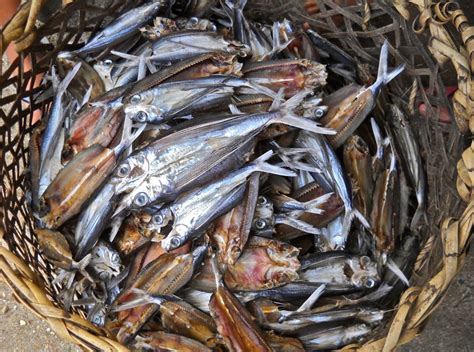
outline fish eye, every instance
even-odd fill
[[[366,267],[369,263],[370,265],[371,259],[367,256],[364,256],[360,257],[360,258],[359,262],[361,266],[362,267]]]
[[[108,59],[104,61],[104,65],[107,66],[111,66],[113,64],[112,60]]]
[[[142,192],[141,192],[137,194],[134,200],[134,204],[138,206],[138,207],[142,207],[146,205],[148,203],[149,199],[148,195],[146,193]]]
[[[111,256],[111,260],[113,264],[120,264],[120,256],[116,253],[112,253]]]
[[[267,225],[266,221],[260,218],[259,218],[255,220],[254,225],[257,230],[262,230],[266,228],[267,226]]]
[[[138,94],[133,95],[130,99],[130,101],[132,104],[136,104],[140,103],[141,99],[141,96]]]
[[[245,50],[242,50],[238,51],[237,55],[241,58],[246,58],[247,56],[247,52]]]
[[[370,289],[371,288],[375,287],[376,283],[374,279],[370,278],[366,278],[364,281],[364,285],[365,287]]]
[[[217,29],[216,25],[212,24],[213,25],[210,25],[208,29],[213,32],[216,32],[217,30]]]
[[[130,168],[129,164],[123,164],[123,165],[119,167],[118,172],[119,173],[117,173],[119,177],[124,177],[128,176],[129,172],[130,172]]]
[[[262,24],[258,22],[257,23],[256,21],[255,26],[257,29],[261,29],[262,28]]]
[[[164,216],[161,214],[155,214],[153,217],[153,223],[157,225],[162,225],[164,222]]]
[[[180,239],[178,237],[174,237],[170,240],[170,244],[172,248],[176,248],[180,247],[181,243]]]
[[[317,108],[315,111],[315,116],[318,118],[320,118],[325,115],[325,110],[321,108]]]
[[[197,25],[199,21],[197,17],[191,17],[190,20],[191,25]]]
[[[148,118],[148,114],[147,113],[143,111],[139,111],[135,116],[135,120],[142,123],[146,122]]]
[[[266,205],[268,202],[267,198],[263,196],[259,196],[257,199],[257,204],[261,206]]]

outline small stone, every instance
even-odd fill
[[[17,305],[14,305],[13,308],[13,310],[16,310],[17,309]]]
[[[49,332],[52,330],[48,327],[47,329],[46,327],[46,331]]]
[[[8,306],[3,306],[0,311],[0,312],[2,315],[8,312],[9,309]]]
[[[21,326],[25,326],[26,325],[26,321],[22,320],[19,321],[21,322],[19,322]]]

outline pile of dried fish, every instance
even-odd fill
[[[248,22],[243,11],[245,1],[167,3],[162,0],[145,4],[124,13],[90,38],[84,46],[59,53],[47,79],[52,87],[34,99],[54,96],[48,117],[43,119],[30,140],[31,205],[36,221],[36,232],[43,253],[57,269],[56,283],[62,285],[61,298],[66,310],[80,306],[92,322],[116,334],[118,341],[136,349],[191,351],[291,351],[336,349],[350,343],[364,341],[379,333],[407,284],[418,249],[417,232],[425,217],[425,178],[419,149],[407,118],[397,104],[386,106],[387,116],[370,117],[381,89],[401,72],[404,66],[388,69],[389,42],[382,44],[377,78],[371,80],[369,72],[362,76],[357,60],[312,30],[300,30],[287,20],[274,23]]]

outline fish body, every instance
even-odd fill
[[[426,176],[423,167],[423,162],[421,157],[420,150],[414,132],[405,116],[399,107],[395,105],[391,105],[389,122],[393,128],[394,137],[396,141],[395,146],[399,155],[402,159],[404,168],[412,186],[415,190],[418,206],[410,224],[410,230],[414,231],[422,216],[426,216]]]
[[[301,260],[301,267],[300,278],[305,281],[320,285],[325,284],[327,293],[338,293],[358,291],[372,288],[379,284],[381,280],[376,263],[366,256],[355,256],[347,254],[343,252],[334,251],[334,252],[315,254]]]
[[[166,5],[167,1],[156,1],[127,11],[112,22],[104,29],[98,33],[83,47],[75,51],[76,54],[82,55],[102,50],[114,44],[122,42],[137,32],[141,26],[149,21]]]
[[[344,143],[344,142],[364,120],[370,112],[374,108],[377,97],[382,86],[386,85],[404,69],[404,65],[399,66],[388,74],[388,41],[385,41],[381,49],[378,74],[377,80],[369,87],[362,87],[354,85],[347,86],[327,97],[323,100],[323,104],[328,106],[329,108],[326,114],[320,121],[325,126],[336,130],[337,134],[333,136],[329,137],[330,144],[336,149]]]
[[[162,242],[165,249],[170,250],[180,246],[194,233],[207,225],[218,216],[227,211],[236,204],[234,199],[240,200],[246,188],[241,186],[253,172],[262,172],[275,173],[287,176],[294,176],[293,172],[265,163],[274,154],[270,151],[263,155],[253,162],[242,168],[231,173],[223,179],[209,184],[194,191],[191,191],[183,195],[179,196],[169,208],[163,210],[163,212],[172,212],[174,220],[173,228],[166,238]]]

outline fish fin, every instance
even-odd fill
[[[138,66],[137,81],[139,81],[146,77],[146,65],[145,54],[141,54],[139,57]]]
[[[229,104],[229,109],[231,113],[231,114],[236,115],[243,115],[244,113],[240,110],[233,104]]]
[[[265,153],[255,160],[253,162],[256,172],[261,172],[278,175],[282,176],[293,177],[297,177],[296,173],[287,169],[274,165],[267,163],[266,161],[271,158],[274,154],[272,150]]]
[[[276,114],[272,121],[274,123],[281,123],[286,125],[304,130],[310,131],[314,133],[321,134],[333,135],[337,132],[335,130],[323,127],[318,123],[306,118],[298,116],[288,112],[281,112]]]
[[[377,78],[373,85],[370,87],[374,95],[377,95],[379,91],[382,86],[387,84],[394,78],[400,74],[405,68],[405,64],[400,65],[392,71],[388,73],[388,64],[389,44],[388,40],[385,40],[382,46],[380,54],[378,72]]]
[[[329,199],[333,194],[333,192],[329,192],[329,193],[323,195],[315,199],[303,203],[305,208],[305,212],[309,213],[318,214],[324,213],[324,210],[323,210],[319,208],[318,207],[327,202]]]
[[[61,83],[59,84],[57,93],[55,94],[58,96],[64,93],[68,87],[71,82],[74,78],[79,70],[81,66],[81,62],[78,62],[67,74]]]
[[[177,190],[193,181],[202,175],[207,171],[211,169],[220,163],[227,158],[227,157],[241,148],[245,148],[248,142],[252,140],[261,130],[259,129],[249,136],[245,136],[237,139],[233,142],[218,150],[213,154],[208,163],[202,163],[197,167],[192,170],[193,172],[188,174],[187,176],[180,179],[175,186]]]
[[[136,130],[137,131],[132,132],[131,120],[127,118],[124,121],[123,131],[122,138],[121,142],[114,149],[114,153],[118,156],[133,143],[141,134],[145,129],[148,126],[145,124],[140,125]]]
[[[93,88],[92,84],[87,90],[80,105],[78,106],[78,110],[88,103],[91,97],[92,92]]]
[[[370,229],[371,227],[368,221],[364,216],[358,209],[355,208],[351,210],[353,214],[366,229]]]
[[[317,208],[323,204],[331,197],[333,193],[331,192],[309,201],[305,202],[301,202],[292,198],[285,196],[284,195],[285,199],[280,207],[283,209],[294,209],[303,211],[303,212],[315,214],[319,215],[324,213],[324,210]]]
[[[123,304],[113,306],[111,309],[111,312],[117,312],[130,309],[147,304],[151,304],[160,305],[167,301],[171,301],[181,300],[177,297],[172,295],[152,295],[141,289],[133,288],[129,291],[134,294],[135,298]]]
[[[387,263],[387,268],[391,270],[407,287],[410,287],[409,281],[405,274],[404,274],[394,261],[390,258],[388,258]]]
[[[311,295],[296,311],[296,313],[302,312],[305,311],[312,309],[311,308],[322,295],[325,291],[326,287],[326,284],[322,284],[316,289],[315,290]]]
[[[225,0],[225,3],[227,7],[232,10],[232,9],[234,10],[243,11],[244,7],[246,6],[247,0],[239,0],[235,1]]]
[[[318,235],[322,234],[322,231],[314,226],[303,221],[295,218],[290,215],[283,214],[279,214],[275,216],[275,224],[284,224],[301,231],[307,233],[311,234]]]
[[[111,224],[111,229],[109,235],[109,241],[112,242],[113,242],[115,238],[121,227],[124,220],[124,217],[121,217],[117,216],[113,218]]]
[[[355,208],[353,208],[348,211],[346,211],[343,222],[343,232],[344,236],[347,236],[350,230],[353,218],[357,218],[359,220],[364,227],[370,230],[370,224],[360,211]]]
[[[273,99],[273,101],[269,109],[269,111],[275,111],[279,109],[284,101],[284,88],[280,88],[274,97],[272,97]]]
[[[410,225],[410,231],[415,231],[416,229],[417,224],[418,224],[423,216],[426,221],[426,210],[424,204],[418,204],[418,206],[412,218]]]
[[[78,271],[84,271],[88,264],[89,265],[92,255],[90,253],[88,254],[78,262],[76,263],[76,267]]]

